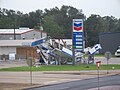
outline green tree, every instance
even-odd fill
[[[115,32],[117,28],[118,20],[114,17],[113,16],[109,17],[110,16],[106,16],[102,18],[103,20],[105,31],[102,32]]]
[[[86,30],[88,37],[87,35],[88,39],[89,46],[93,45],[97,43],[98,43],[98,38],[100,31],[101,29],[102,31],[102,27],[100,26],[102,26],[101,21],[101,17],[98,15],[91,15],[86,21]]]
[[[62,38],[63,36],[64,35],[62,30],[56,22],[55,23],[54,16],[50,15],[49,16],[45,16],[44,19],[44,23],[43,27],[46,32],[48,32],[48,35],[52,37],[53,38]]]
[[[119,19],[116,26],[116,32],[120,32],[120,19]]]

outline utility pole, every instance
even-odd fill
[[[15,28],[16,26],[14,21],[14,40],[16,40]]]
[[[39,27],[41,33],[41,37],[42,39],[42,35],[43,27],[42,29],[41,18],[40,20],[40,27],[39,25],[40,29]]]

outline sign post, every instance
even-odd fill
[[[108,66],[109,64],[109,60],[112,56],[111,52],[107,51],[108,52],[104,52],[106,53],[104,54],[107,60],[107,74],[109,74]]]
[[[96,62],[96,63],[98,71],[98,90],[100,90],[99,85],[99,71],[101,63],[101,61],[100,61]]]
[[[76,61],[75,58],[75,52],[82,52],[83,50],[83,20],[81,19],[73,19],[73,26],[72,39],[72,46],[73,50],[72,48],[73,56],[73,64],[74,66]]]
[[[30,68],[30,83],[32,86],[32,66],[34,65],[34,61],[32,57],[30,57],[27,59],[27,63]]]

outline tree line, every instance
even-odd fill
[[[17,28],[22,27],[27,27],[36,29],[40,30],[42,25],[44,30],[44,31],[48,33],[48,35],[52,37],[53,38],[72,38],[72,20],[75,19],[83,19],[84,23],[84,33],[85,41],[89,44],[86,46],[90,46],[95,44],[99,42],[98,37],[99,39],[99,33],[110,32],[119,32],[120,30],[120,19],[118,19],[112,16],[106,16],[102,17],[99,15],[92,14],[92,15],[87,18],[86,17],[82,10],[83,9],[77,9],[71,6],[65,6],[63,5],[60,9],[57,7],[49,9],[51,10],[45,9],[44,11],[39,9],[35,11],[30,12],[27,14],[23,14],[23,13],[19,11],[9,10],[4,8],[0,8],[0,28],[3,29]]]

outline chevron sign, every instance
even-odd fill
[[[73,32],[83,32],[83,20],[81,19],[73,19]]]
[[[72,38],[73,48],[77,50],[78,51],[83,51],[83,20],[81,19],[73,19],[73,29]]]

